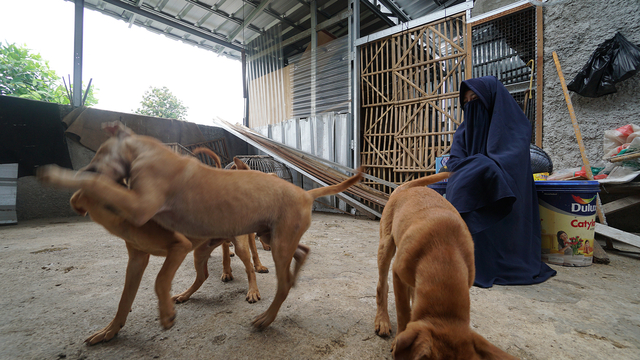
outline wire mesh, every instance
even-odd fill
[[[290,170],[282,163],[277,161],[270,156],[266,155],[240,155],[235,156],[242,161],[252,169],[266,173],[275,173],[278,177],[292,183],[293,179]],[[226,165],[225,169],[230,169],[235,163],[231,162]]]
[[[472,77],[495,76],[504,84],[521,107],[531,123],[532,129],[532,137],[531,142],[535,143],[536,107],[537,95],[535,91],[537,80],[536,68],[534,62],[537,57],[537,37],[536,10],[534,6],[472,26]]]

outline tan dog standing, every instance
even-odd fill
[[[108,325],[85,340],[91,345],[112,339],[125,324],[148,262],[150,255],[167,257],[156,279],[155,289],[159,302],[160,320],[163,327],[167,329],[173,326],[175,317],[174,301],[183,302],[196,291],[208,276],[207,262],[211,252],[221,241],[209,241],[205,239],[190,239],[176,232],[166,230],[152,220],[139,227],[133,225],[88,196],[85,196],[82,190],[78,190],[70,200],[71,207],[82,216],[89,214],[93,221],[103,226],[111,233],[125,240],[129,256],[124,287],[116,315]],[[195,284],[182,294],[170,297],[171,284],[176,272],[187,254],[195,247],[194,256],[197,274]],[[245,299],[252,304],[260,299],[255,274],[250,260],[247,234],[233,238],[239,256],[243,262],[248,276],[249,290]]]
[[[152,219],[164,228],[175,231],[195,239],[217,239],[221,241],[236,236],[255,232],[271,246],[278,284],[273,302],[265,312],[254,319],[253,324],[255,328],[264,328],[274,320],[295,281],[301,267],[309,252],[309,247],[298,244],[301,237],[310,225],[312,204],[315,198],[336,194],[359,182],[362,177],[362,171],[339,184],[306,191],[282,179],[257,171],[228,171],[208,167],[196,159],[178,155],[155,138],[137,135],[118,122],[103,127],[114,135],[102,144],[85,171],[75,172],[52,165],[41,167],[38,172],[38,178],[44,183],[63,188],[82,189],[86,195],[109,207],[135,226],[141,226]],[[130,178],[130,190],[117,184],[126,178]],[[293,259],[297,261],[292,273],[290,267]]]
[[[259,273],[267,273],[269,272],[268,268],[263,265],[260,260],[255,243],[255,232],[248,235],[249,237],[249,245],[251,252],[254,265],[255,271]],[[233,278],[230,265],[230,256],[232,256],[229,248],[229,244],[225,242],[222,246],[223,254],[223,276],[222,280],[225,281],[232,280]],[[235,170],[251,170],[251,168],[242,161],[234,157],[234,163],[230,169]],[[260,240],[265,250],[271,249],[265,247],[266,245]],[[277,177],[276,173],[272,175]]]
[[[377,311],[375,321],[375,332],[381,336],[390,336],[390,323],[387,306],[389,268],[392,258],[396,255],[392,270],[398,327],[397,335],[391,347],[395,359],[516,359],[488,342],[470,328],[470,305],[469,288],[473,285],[475,273],[473,240],[465,223],[455,208],[442,196],[435,191],[424,186],[446,179],[450,173],[441,173],[405,183],[394,191],[384,209],[380,222],[380,243],[378,253]]]
[[[211,252],[219,245],[221,245],[223,254],[222,262],[223,264],[223,271],[221,277],[221,281],[226,282],[233,280],[232,270],[230,264],[230,258],[232,255],[229,249],[229,244],[234,242],[230,240],[225,240],[221,244],[215,241],[203,244],[194,250],[194,264],[196,272],[196,277],[193,284],[183,293],[173,296],[173,300],[177,303],[181,303],[186,301],[199,289],[209,276],[208,267],[208,262]],[[268,272],[268,270],[264,271],[259,271],[267,268],[261,265],[259,258],[255,249],[255,234],[246,234],[235,237],[236,242],[241,242],[242,246],[239,256],[243,262],[247,274],[252,273],[248,276],[249,286],[249,291],[245,299],[250,303],[254,303],[261,299],[254,273],[246,267],[252,264],[245,254],[247,246],[251,251],[252,256],[259,266],[254,263],[254,268],[259,272]],[[204,153],[213,159],[216,164],[217,168],[222,169],[219,157],[210,149],[204,147],[200,147],[193,150],[194,154]],[[238,161],[234,157],[234,161]]]
[[[234,163],[234,165],[232,165],[230,169],[247,170],[251,170],[251,168],[246,164],[242,161],[237,162],[239,163]],[[263,248],[263,250],[267,251],[271,250],[270,246],[263,241],[263,240],[258,237],[258,239],[261,243]],[[275,173],[266,173],[268,174],[276,177],[280,177]],[[261,272],[263,271],[258,271],[256,268],[256,271]],[[256,255],[257,253],[257,249],[255,253]],[[253,249],[252,247],[252,253],[253,251],[254,247]],[[268,272],[268,269],[267,271],[264,272]]]

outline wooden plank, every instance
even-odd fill
[[[633,195],[624,198],[607,203],[602,206],[602,210],[606,215],[620,211],[634,205],[640,204],[640,195]]]
[[[491,16],[486,17],[476,21],[473,21],[473,17],[471,18],[471,22],[472,26],[476,26],[493,20],[528,8],[536,5],[530,4],[532,3],[527,3],[507,10]],[[540,5],[539,8],[541,8]]]
[[[607,193],[616,194],[622,193],[626,194],[631,193],[640,193],[640,183],[636,182],[632,182],[628,183],[618,184],[613,184],[603,183],[600,185],[603,192]]]
[[[598,223],[596,223],[595,231],[596,233],[613,239],[624,243],[630,245],[640,248],[640,236],[635,235],[612,227]]]
[[[604,264],[609,264],[610,262],[609,256],[606,253],[598,241],[594,241],[593,244],[593,263]],[[607,247],[609,248],[613,248],[613,246],[610,240],[607,240]]]
[[[537,54],[536,69],[536,109],[535,132],[535,142],[538,147],[543,148],[543,96],[542,98],[543,90],[543,84],[544,68],[543,57],[544,53],[543,40],[544,36],[543,27],[543,11],[541,6],[538,6],[536,10],[536,33],[537,41],[536,50]]]

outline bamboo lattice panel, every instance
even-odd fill
[[[382,40],[361,46],[362,129],[363,133],[361,154],[363,163],[371,175],[397,184],[435,172],[435,158],[449,151],[454,133],[462,119],[459,97],[459,85],[464,78],[465,64],[469,54],[465,46],[467,30],[464,13],[398,33]],[[390,192],[389,187],[377,185],[378,190]]]

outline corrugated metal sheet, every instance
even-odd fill
[[[351,105],[349,59],[348,37],[344,36],[317,48],[317,63],[316,67],[318,75],[315,79],[316,88],[315,105],[315,114],[327,112],[349,112]],[[312,75],[312,58],[310,52],[290,57],[289,62],[291,66],[291,87],[293,91],[293,116],[300,117],[307,117],[312,115],[312,86],[314,79]]]
[[[276,124],[260,127],[253,130],[273,140],[316,156],[348,167],[352,167],[351,140],[351,134],[353,127],[353,122],[350,114],[325,113],[317,116],[300,119],[295,118]]]
[[[0,224],[8,224],[17,223],[16,203],[17,189],[18,163],[14,163],[12,164],[0,164]]]

